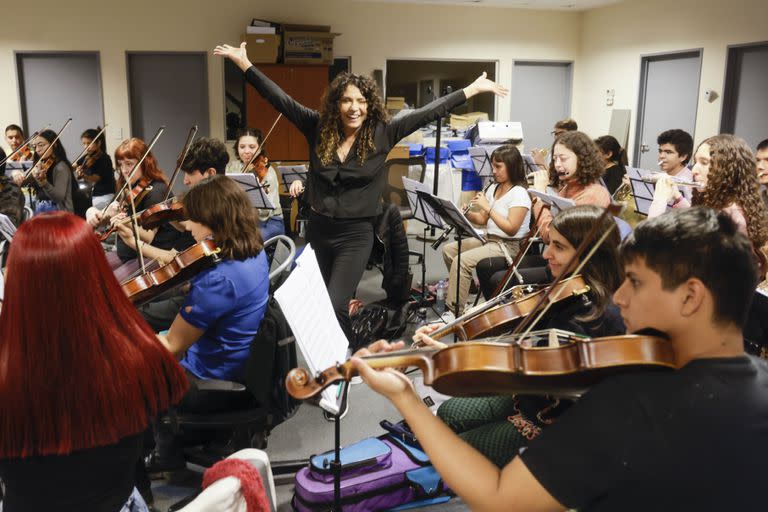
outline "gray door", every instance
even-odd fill
[[[207,55],[202,52],[186,53],[129,53],[127,59],[132,135],[149,142],[160,126],[166,126],[165,132],[158,141],[153,151],[161,168],[169,178],[176,166],[176,162],[191,126],[195,124],[199,126],[198,137],[209,137],[209,107],[207,77]],[[179,190],[183,177],[179,175],[174,188]]]
[[[765,89],[768,84],[768,42],[754,45],[731,47],[728,52],[726,79],[723,97],[723,106],[721,126],[721,133],[732,133],[745,139],[750,145],[754,149],[758,143],[768,137],[768,96]]]
[[[529,150],[533,148],[550,148],[553,140],[551,132],[556,121],[570,116],[571,108],[572,63],[515,61],[513,71],[511,91],[511,121],[518,121],[522,123],[525,148]]]
[[[701,50],[695,50],[680,53],[642,57],[639,93],[638,121],[634,157],[635,166],[646,170],[658,170],[658,147],[656,140],[659,133],[672,128],[685,130],[693,136],[695,127],[701,64]]]
[[[81,52],[47,53],[16,53],[17,60],[22,116],[21,122],[28,134],[50,123],[50,128],[57,132],[68,118],[72,117],[72,123],[62,135],[62,142],[69,158],[73,159],[81,153],[80,134],[86,129],[104,125],[102,92],[98,53],[94,52],[80,53]]]

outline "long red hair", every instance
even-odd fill
[[[116,167],[118,171],[118,178],[116,186],[118,190],[125,184],[125,180],[119,168],[119,161],[125,159],[140,159],[147,149],[147,144],[141,139],[133,137],[124,141],[116,148],[114,156]],[[145,178],[151,181],[161,181],[168,185],[168,180],[163,171],[159,169],[157,161],[151,150],[142,163],[142,173]]]
[[[153,417],[181,399],[188,386],[184,372],[124,294],[113,274],[91,227],[82,219],[66,212],[53,212],[36,216],[22,224],[16,233],[8,260],[4,302],[0,318],[0,458],[69,453],[76,450],[112,444],[124,437],[144,431]]]

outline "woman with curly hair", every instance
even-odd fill
[[[268,102],[303,133],[309,145],[310,160],[307,184],[307,198],[311,208],[307,239],[313,247],[333,305],[342,327],[349,335],[351,326],[348,314],[348,303],[355,291],[366,265],[373,244],[373,220],[380,211],[381,196],[387,179],[384,171],[386,156],[398,141],[423,126],[442,117],[474,95],[490,91],[501,96],[507,93],[506,89],[487,79],[485,73],[470,85],[390,122],[378,88],[370,77],[344,72],[332,82],[324,95],[320,112],[312,110],[298,103],[250,63],[243,42],[238,48],[227,45],[216,46],[214,53],[230,59],[245,73],[246,78]],[[301,183],[292,188],[293,196],[302,189]]]
[[[740,231],[747,235],[757,252],[768,242],[768,221],[766,217],[766,209],[759,195],[759,185],[756,170],[756,158],[744,140],[731,134],[720,134],[707,139],[699,145],[694,155],[693,180],[701,186],[694,191],[691,203],[681,194],[675,182],[667,177],[662,177],[656,184],[653,201],[649,210],[649,218],[661,215],[668,208],[686,208],[692,205],[708,207],[725,212],[734,220]]]
[[[604,161],[595,142],[585,133],[577,131],[563,132],[555,141],[552,152],[553,156],[549,171],[541,170],[534,173],[534,183],[533,188],[545,193],[548,185],[556,187],[558,196],[573,200],[576,205],[592,204],[604,208],[610,204],[610,195],[607,189],[598,181],[604,170]],[[536,201],[533,206],[533,210],[540,236],[549,243],[549,226],[552,220],[552,215],[548,207],[540,201]]]

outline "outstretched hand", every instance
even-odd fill
[[[214,55],[222,56],[229,59],[243,71],[245,71],[253,65],[248,58],[246,48],[246,42],[242,42],[238,48],[227,44],[216,46],[213,51]]]
[[[468,98],[480,93],[491,92],[500,97],[505,97],[509,91],[508,89],[487,78],[487,73],[483,72],[481,76],[476,79],[473,83],[464,88],[465,95]]]

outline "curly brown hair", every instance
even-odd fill
[[[344,137],[339,105],[346,88],[351,85],[357,87],[367,102],[367,115],[360,129],[359,142],[357,149],[357,156],[361,164],[365,161],[366,157],[375,150],[373,138],[375,129],[378,123],[388,121],[389,117],[377,85],[371,77],[345,72],[335,78],[323,95],[320,112],[319,133],[319,140],[317,148],[317,154],[323,165],[329,165]]]
[[[720,134],[704,140],[697,149],[696,154],[702,144],[708,144],[710,152],[710,164],[706,187],[699,191],[695,190],[693,200],[694,204],[721,210],[733,204],[738,205],[743,209],[747,224],[748,236],[757,250],[768,241],[768,225],[766,208],[759,194],[759,186],[756,170],[756,159],[748,144],[742,139],[730,134]]]
[[[577,158],[577,166],[575,174],[576,182],[583,186],[589,185],[595,182],[601,177],[604,172],[604,162],[598,147],[595,143],[587,134],[577,131],[568,131],[559,135],[554,142],[552,148],[552,153],[554,156],[554,147],[559,144],[574,152]],[[550,163],[550,176],[552,179],[552,185],[556,187],[560,186],[561,184],[554,168],[554,157]]]

